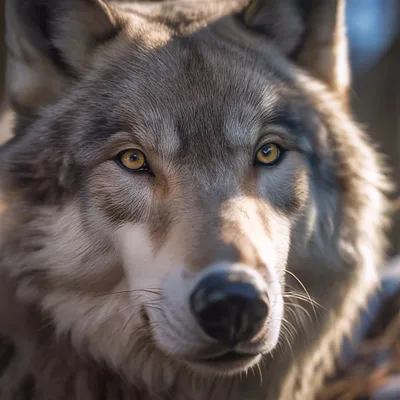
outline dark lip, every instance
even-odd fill
[[[241,353],[234,351],[229,351],[229,352],[213,357],[208,357],[205,359],[200,360],[203,362],[210,363],[218,363],[237,362],[249,360],[256,357],[259,354]]]

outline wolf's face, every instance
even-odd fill
[[[147,374],[183,363],[196,370],[228,374],[242,372],[259,361],[262,354],[272,352],[284,334],[285,273],[308,275],[314,269],[314,279],[330,279],[334,288],[338,259],[336,246],[338,212],[337,175],[333,170],[335,141],[329,137],[329,124],[306,88],[321,85],[293,66],[291,57],[301,48],[304,26],[296,6],[272,1],[259,2],[239,14],[242,4],[183,4],[174,12],[159,5],[110,6],[98,1],[75,1],[69,6],[37,0],[10,7],[9,45],[12,51],[10,74],[16,73],[9,92],[20,116],[16,131],[18,136],[1,150],[2,185],[5,208],[1,233],[2,246],[11,250],[8,262],[13,277],[19,281],[19,295],[26,300],[38,302],[52,317],[57,331],[70,334],[74,344],[130,374]],[[341,97],[342,85],[331,70],[336,64],[329,65],[329,73],[315,59],[311,71]],[[252,24],[257,27],[279,17],[285,36],[272,28],[270,39],[247,28]],[[317,270],[316,263],[329,256],[332,269]],[[325,289],[315,288],[315,296],[329,299]],[[264,6],[274,13],[263,21]],[[189,13],[198,6],[196,18]]]

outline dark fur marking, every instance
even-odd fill
[[[316,5],[316,0],[303,0],[301,1],[297,0],[297,6],[302,19],[304,22],[304,30],[298,44],[295,49],[291,52],[290,57],[295,60],[297,59],[304,47],[305,40],[309,34],[309,23],[310,15]]]
[[[40,3],[28,1],[20,1],[19,7],[21,11],[21,15],[24,19],[24,24],[30,35],[33,39],[36,46],[44,52],[53,62],[56,67],[66,75],[73,78],[77,77],[76,73],[70,65],[66,61],[60,50],[53,45],[52,40],[53,34],[50,22],[52,18],[51,11],[49,7],[48,2],[44,1]],[[34,24],[37,28],[31,25]]]
[[[92,39],[92,46],[93,48],[101,45],[105,45],[115,39],[120,33],[123,29],[123,25],[117,24],[119,25],[114,26],[110,31],[101,36],[98,36]]]
[[[36,388],[36,383],[34,377],[31,375],[26,375],[22,380],[19,387],[14,395],[14,399],[17,400],[33,400],[35,396]]]
[[[5,371],[8,367],[11,361],[14,357],[16,352],[15,347],[12,341],[7,337],[1,334],[0,335],[0,377]]]

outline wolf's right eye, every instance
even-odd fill
[[[139,150],[135,149],[128,149],[130,150],[125,150],[121,152],[117,155],[115,159],[118,165],[122,167],[131,171],[138,171],[149,170],[146,159],[144,153]]]

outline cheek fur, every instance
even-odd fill
[[[266,201],[270,203],[272,207],[284,215],[293,216],[300,213],[306,205],[309,194],[309,180],[307,167],[300,154],[293,152],[288,152],[283,160],[275,167],[266,168],[261,170],[258,180],[259,192]]]
[[[123,222],[134,222],[138,223],[144,221],[149,213],[149,208],[152,197],[152,178],[146,173],[131,173],[123,170],[111,162],[100,167],[92,173],[86,184],[88,197],[97,207],[101,211],[107,216],[109,220],[119,224]]]

